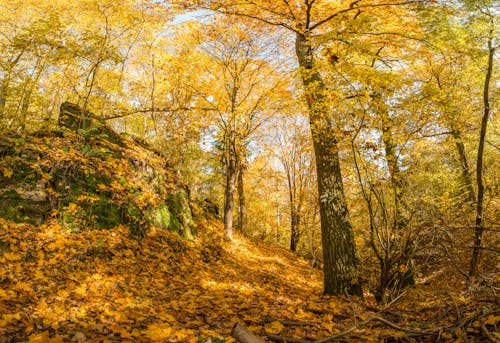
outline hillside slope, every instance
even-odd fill
[[[318,272],[310,270],[308,264],[283,250],[238,238],[232,243],[226,242],[218,232],[221,228],[206,222],[207,227],[195,241],[186,241],[168,230],[152,229],[141,240],[131,235],[124,226],[107,231],[88,231],[74,233],[57,223],[45,224],[37,227],[26,224],[17,224],[2,220],[0,235],[0,262],[3,266],[0,270],[0,333],[3,342],[14,342],[26,340],[30,337],[53,337],[53,342],[74,340],[81,341],[160,341],[197,342],[198,337],[227,337],[233,324],[238,321],[259,326],[265,318],[293,318],[296,313],[307,320],[307,300],[318,296],[320,291],[320,276]]]
[[[283,336],[296,338],[287,342],[304,343],[338,335],[337,339],[358,342],[413,342],[458,341],[481,342],[495,339],[500,320],[498,301],[483,297],[472,301],[458,288],[449,285],[444,271],[431,283],[423,283],[407,290],[395,306],[377,307],[367,292],[364,299],[322,296],[322,274],[296,255],[282,248],[238,235],[231,242],[225,237],[222,223],[201,209],[193,219],[187,191],[169,170],[167,159],[138,141],[117,135],[89,119],[84,125],[71,128],[74,121],[65,122],[67,129],[27,136],[5,133],[0,141],[0,317],[0,343],[17,342],[199,342],[212,343],[232,342],[231,329],[237,321],[267,340],[283,341]]]

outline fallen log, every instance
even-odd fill
[[[231,333],[232,337],[234,337],[238,342],[243,343],[265,343],[262,339],[258,337],[241,324],[237,323],[233,326]]]

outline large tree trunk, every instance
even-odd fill
[[[362,295],[353,231],[348,218],[348,212],[343,187],[337,143],[334,134],[325,93],[328,91],[319,72],[314,66],[312,46],[307,32],[303,34],[297,33],[296,38],[296,53],[301,71],[302,80],[305,90],[316,162],[320,208],[324,269],[324,293],[333,295],[348,294]]]
[[[469,276],[472,278],[476,275],[478,267],[482,240],[482,236],[484,231],[483,222],[483,204],[484,198],[483,169],[483,159],[486,136],[487,125],[490,112],[489,89],[493,68],[493,61],[495,50],[493,43],[492,32],[490,32],[488,43],[489,52],[487,69],[483,91],[483,96],[484,110],[482,119],[479,143],[478,151],[476,172],[477,176],[477,195],[475,229],[474,245],[469,272]]]
[[[245,194],[244,189],[244,167],[240,165],[238,172],[238,186],[239,206],[239,210],[238,225],[241,232],[245,235],[248,233],[247,228],[247,210]]]

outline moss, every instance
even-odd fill
[[[99,201],[91,206],[90,211],[92,215],[92,221],[96,228],[101,229],[110,229],[119,225],[122,223],[122,218],[120,208],[115,204],[110,202],[108,198],[101,197]]]
[[[128,203],[123,205],[121,210],[124,223],[127,224],[131,233],[137,235],[142,236],[149,228],[149,222],[145,218],[142,212],[136,205],[132,203]]]
[[[94,194],[92,198],[98,198],[98,202],[78,201],[71,198],[64,201],[62,210],[60,215],[60,219],[63,225],[70,228],[75,231],[80,231],[81,228],[97,229],[98,230],[114,228],[123,222],[122,215],[120,208],[117,204],[112,203],[109,199],[103,196],[99,197]]]
[[[168,229],[172,231],[176,232],[182,235],[183,235],[183,228],[181,223],[177,217],[173,216],[172,217],[169,224]]]
[[[153,225],[158,227],[160,228],[167,229],[171,226],[171,221],[174,219],[168,208],[165,204],[163,204],[153,210],[151,215],[150,216],[150,220]]]
[[[167,202],[171,211],[174,215],[176,222],[172,221],[170,228],[180,233],[184,238],[192,239],[195,227],[194,223],[192,218],[191,209],[189,205],[189,196],[185,190],[181,190],[176,193],[169,195],[167,199]]]

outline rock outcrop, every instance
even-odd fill
[[[195,229],[187,190],[168,168],[166,159],[146,146],[137,143],[129,137],[118,134],[90,112],[83,112],[75,104],[65,103],[61,107],[59,122],[61,129],[51,132],[44,132],[23,136],[14,133],[4,132],[0,139],[0,216],[13,221],[40,224],[49,219],[57,219],[65,226],[75,231],[90,229],[110,229],[119,225],[126,225],[135,234],[144,234],[152,226],[175,231],[184,237],[191,238]]]

